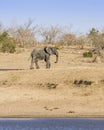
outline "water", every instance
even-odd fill
[[[104,119],[92,119],[76,118],[36,118],[34,119],[0,119],[0,130],[104,130]]]

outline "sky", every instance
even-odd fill
[[[0,0],[0,23],[1,23],[5,26],[9,26],[14,24],[17,25],[18,25],[26,23],[29,19],[33,20],[35,25],[40,25],[44,26],[57,25],[69,27],[71,31],[81,33],[85,33],[91,29],[93,27],[97,29],[104,29],[104,0]]]

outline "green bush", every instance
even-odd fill
[[[85,52],[83,53],[83,57],[93,57],[93,56],[92,52],[88,51],[90,52]]]
[[[13,41],[13,39],[9,37],[7,32],[4,32],[4,33],[0,35],[0,51],[3,52],[14,53],[16,50],[15,51],[16,45]]]
[[[6,42],[2,44],[1,51],[3,52],[14,53],[15,52],[15,48],[16,48],[15,44],[11,42]]]

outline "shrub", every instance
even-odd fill
[[[88,51],[90,52],[85,52],[83,53],[83,57],[93,57],[93,56],[92,52]]]
[[[1,51],[3,52],[14,53],[15,51],[16,46],[15,45],[13,42],[6,42],[2,44]]]
[[[3,52],[14,53],[15,51],[16,45],[13,41],[13,39],[9,37],[7,32],[5,32],[1,34],[0,37],[0,51]]]

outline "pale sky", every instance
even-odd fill
[[[25,23],[30,19],[34,20],[34,24],[42,25],[47,26],[54,25],[71,26],[74,31],[78,31],[82,33],[83,33],[87,32],[90,28],[94,27],[98,29],[104,29],[104,0],[0,0],[0,23],[1,23],[5,26],[9,26],[12,24],[23,24]]]

